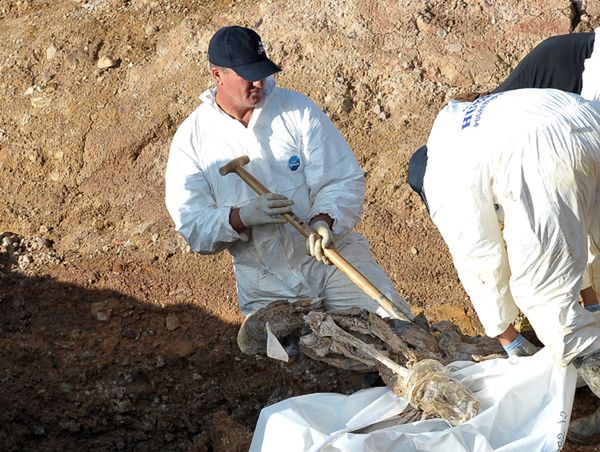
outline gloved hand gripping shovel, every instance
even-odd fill
[[[323,250],[326,257],[355,284],[361,289],[389,314],[392,318],[411,322],[411,320],[399,309],[363,275],[332,248],[327,248]],[[223,176],[233,172],[237,173],[239,177],[247,183],[254,191],[260,195],[271,192],[266,187],[259,182],[256,178],[243,168],[249,161],[248,156],[242,156],[231,161],[219,169],[219,173]],[[281,216],[307,239],[311,234],[316,234],[313,228],[301,221],[293,212],[289,214],[284,214]]]
[[[408,369],[401,366],[371,346],[345,331],[335,324],[331,318],[310,327],[318,330],[319,334],[345,344],[374,358],[403,382],[401,394],[409,399],[410,404],[424,411],[427,416],[444,418],[454,426],[469,420],[479,412],[479,401],[472,392],[457,380],[449,376],[444,366],[436,360],[428,359],[417,362]],[[368,295],[393,318],[411,322],[409,318],[400,310],[362,274],[333,249],[323,249],[326,257],[354,283]],[[252,188],[259,195],[270,193],[268,189],[242,167],[250,161],[246,155],[231,161],[218,170],[222,176],[234,172]],[[306,238],[316,232],[309,226],[303,223],[294,213],[281,215],[288,222]]]

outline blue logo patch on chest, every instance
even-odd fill
[[[291,171],[295,171],[299,168],[300,164],[300,160],[298,156],[294,155],[290,157],[288,161],[288,166]]]

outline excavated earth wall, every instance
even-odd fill
[[[0,206],[0,407],[0,450],[246,450],[261,407],[290,396],[317,391],[350,392],[369,384],[363,377],[300,360],[287,366],[269,360],[241,355],[234,339],[240,322],[230,261],[227,253],[211,256],[194,255],[174,230],[163,203],[163,177],[170,141],[178,125],[198,104],[198,95],[210,84],[205,54],[209,37],[222,25],[239,24],[255,28],[262,35],[271,58],[283,67],[277,83],[310,95],[331,117],[351,145],[367,177],[367,197],[359,230],[371,241],[373,253],[417,313],[423,311],[431,320],[452,320],[466,334],[482,334],[481,327],[455,273],[446,248],[419,201],[406,184],[406,163],[412,151],[426,140],[434,116],[449,98],[462,91],[486,91],[498,84],[533,46],[550,35],[593,29],[599,23],[600,1],[532,0],[436,0],[262,1],[230,0],[15,0],[0,2],[0,176],[2,195]],[[579,392],[576,414],[591,412],[598,404],[589,392]],[[566,450],[595,450],[570,446]]]

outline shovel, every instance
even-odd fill
[[[330,318],[321,324],[320,333],[323,336],[333,337],[374,358],[403,382],[409,400],[412,405],[421,409],[426,413],[445,419],[453,425],[458,425],[477,415],[479,408],[479,402],[472,392],[446,373],[443,366],[438,361],[429,359],[418,362],[409,369],[402,367],[374,348],[338,327]],[[323,250],[326,257],[354,283],[395,319],[413,322],[398,308],[362,274],[333,249],[327,248]],[[231,161],[219,169],[219,173],[223,176],[234,172],[252,188],[259,195],[269,193],[268,189],[242,167],[250,162],[248,156],[242,156]],[[281,216],[306,238],[317,232],[304,223],[293,212]]]
[[[392,317],[390,318],[411,322],[413,321],[396,306],[363,275],[336,251],[330,248],[325,248],[323,251],[325,256],[356,285],[362,290]],[[259,182],[256,178],[242,167],[250,161],[248,156],[242,156],[231,161],[219,169],[220,175],[224,176],[230,173],[235,173],[251,187],[254,191],[260,195],[271,192],[266,187]],[[281,216],[307,239],[312,234],[317,234],[315,230],[303,222],[293,213],[286,213]]]

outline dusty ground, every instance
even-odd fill
[[[198,103],[197,96],[209,85],[205,55],[208,39],[221,26],[234,23],[255,27],[268,45],[270,57],[285,68],[277,83],[307,93],[329,113],[353,148],[367,176],[368,192],[360,229],[370,240],[374,253],[416,312],[424,311],[431,320],[452,319],[468,334],[481,334],[481,328],[451,265],[447,250],[418,200],[405,182],[407,157],[426,139],[433,117],[448,98],[459,91],[492,89],[530,48],[546,37],[575,30],[588,30],[599,24],[600,1],[533,0],[417,1],[368,0],[340,2],[330,0],[262,1],[228,0],[13,0],[0,2],[0,177],[2,192],[0,207],[0,363],[0,450],[170,450],[223,451],[246,450],[261,407],[293,395],[321,391],[350,392],[371,383],[362,377],[329,369],[302,359],[287,367],[271,360],[242,356],[234,338],[240,321],[228,254],[205,257],[191,254],[175,232],[163,204],[163,175],[170,140],[177,126]],[[587,389],[578,392],[575,416],[590,412],[599,404]],[[568,446],[565,450],[597,450]]]

